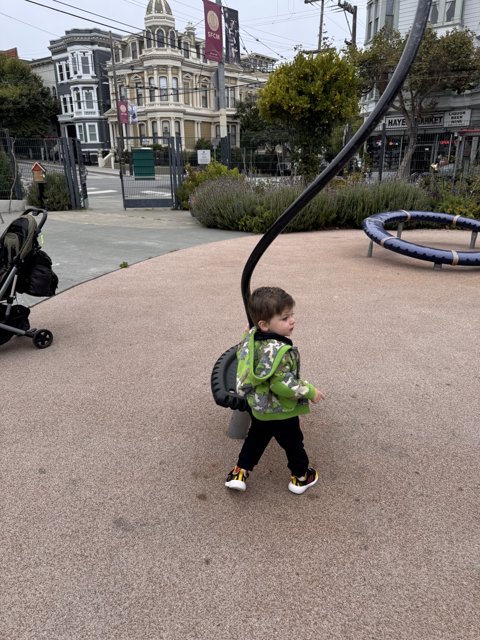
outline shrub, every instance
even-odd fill
[[[62,211],[71,209],[70,196],[66,180],[64,175],[57,173],[50,173],[45,176],[44,189],[44,207],[50,211]],[[28,189],[26,198],[29,205],[41,207],[40,195],[39,190],[38,183],[33,182]]]
[[[213,159],[204,169],[200,169],[187,164],[186,170],[188,176],[176,190],[176,195],[182,209],[188,210],[190,208],[190,198],[197,187],[205,181],[209,181],[228,176],[233,179],[240,180],[244,179],[237,169],[230,170],[224,165]]]
[[[10,199],[12,195],[16,198],[15,192],[12,188],[14,183],[14,173],[11,166],[10,160],[7,154],[2,150],[0,150],[0,199]]]
[[[204,226],[260,233],[265,232],[273,223],[303,191],[302,186],[267,183],[253,186],[247,182],[220,177],[214,182],[208,181],[198,187],[195,192],[192,204],[192,213]],[[334,185],[320,192],[290,223],[286,228],[286,232],[316,230],[334,227],[360,228],[363,219],[371,215],[385,211],[402,209],[421,210],[431,210],[431,201],[429,195],[417,186],[399,182],[391,182],[378,185],[349,184],[344,181],[337,181]]]

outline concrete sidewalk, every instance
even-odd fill
[[[55,337],[52,347],[37,351],[27,339],[12,340],[0,348],[0,421],[2,436],[2,559],[0,634],[6,640],[222,640],[234,636],[254,640],[298,638],[315,640],[477,640],[480,626],[479,450],[478,419],[480,413],[478,357],[479,269],[445,268],[436,273],[430,264],[410,260],[379,248],[367,259],[367,238],[361,231],[339,231],[281,235],[268,250],[254,273],[253,286],[272,283],[288,288],[297,301],[295,341],[301,349],[303,374],[328,396],[303,422],[307,450],[321,477],[317,486],[301,497],[287,491],[289,476],[281,449],[272,443],[241,496],[224,488],[224,477],[237,458],[240,443],[225,436],[230,413],[214,405],[209,389],[211,368],[220,353],[238,341],[245,321],[240,294],[240,272],[258,237],[241,237],[171,252],[76,286],[33,308],[31,323],[51,329]],[[469,233],[419,230],[404,237],[440,246],[468,247]]]

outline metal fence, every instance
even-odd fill
[[[463,176],[480,171],[480,128],[462,131],[434,133],[427,130],[419,131],[410,167],[410,174],[412,179],[434,172],[446,177]],[[396,135],[385,131],[373,136],[367,142],[366,149],[370,172],[376,175],[381,179],[387,179],[395,176],[404,158],[409,141],[407,133]]]
[[[58,138],[15,138],[9,135],[8,129],[0,129],[0,199],[24,199],[32,188],[34,181],[34,167],[38,163],[46,176],[58,175],[63,176],[68,194],[71,208],[76,209],[88,207],[88,199],[86,187],[86,172],[79,140],[64,137]]]

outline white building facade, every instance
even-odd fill
[[[218,64],[204,59],[205,40],[197,37],[195,27],[190,22],[183,32],[177,30],[171,9],[167,0],[150,0],[144,17],[145,31],[129,36],[116,43],[113,61],[108,65],[112,108],[107,113],[112,143],[121,137],[137,138],[140,143],[147,144],[155,143],[166,137],[173,136],[181,138],[183,146],[188,149],[193,149],[200,138],[216,145],[220,139],[228,134],[231,147],[239,144],[239,124],[234,118],[237,102],[255,93],[268,77],[265,69],[272,70],[275,59],[263,59],[251,62],[249,70],[239,65],[224,63],[224,106],[219,99],[219,87]],[[128,124],[119,124],[116,102],[124,104],[127,100],[132,116]]]
[[[480,165],[479,141],[480,133],[480,86],[461,95],[451,93],[439,95],[434,110],[423,119],[417,143],[417,148],[412,165],[412,172],[424,172],[441,157],[449,166],[460,161],[462,165]],[[418,0],[369,0],[366,9],[366,19],[365,46],[367,47],[376,33],[388,24],[403,35],[408,33],[412,25],[416,11]],[[457,29],[468,29],[477,34],[477,43],[480,47],[480,0],[433,0],[428,23],[438,31],[439,35]],[[406,126],[402,115],[394,112],[388,114],[379,125],[375,134],[369,139],[368,150],[373,159],[378,159],[380,152],[384,153],[385,169],[394,171],[398,166],[405,143]],[[365,116],[371,112],[378,98],[374,92],[362,104],[362,111]]]

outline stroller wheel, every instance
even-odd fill
[[[53,339],[53,334],[49,330],[45,329],[40,329],[35,332],[33,339],[33,343],[37,348],[41,349],[49,347],[52,343]]]

